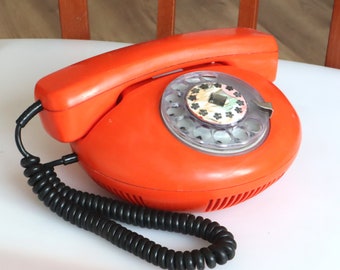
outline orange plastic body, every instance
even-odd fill
[[[41,114],[46,129],[57,139],[70,142],[74,151],[78,154],[81,165],[97,183],[119,196],[134,203],[156,208],[171,210],[190,210],[209,211],[224,208],[238,203],[259,193],[282,176],[292,162],[298,151],[301,134],[298,116],[285,96],[270,82],[275,77],[277,61],[277,48],[273,37],[248,29],[227,29],[202,32],[177,36],[133,46],[104,54],[74,65],[45,77],[37,83],[36,98],[41,100],[45,110]],[[166,86],[175,78],[187,72],[206,70],[222,72],[235,76],[253,86],[265,100],[271,102],[274,110],[270,123],[270,132],[264,143],[254,150],[245,154],[229,156],[217,156],[198,151],[178,140],[164,125],[159,108],[162,94]],[[166,75],[164,73],[175,70],[179,71]]]

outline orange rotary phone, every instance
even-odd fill
[[[222,264],[233,257],[236,245],[231,233],[215,222],[183,213],[176,213],[148,209],[210,211],[232,206],[261,192],[284,174],[296,155],[300,144],[300,124],[297,114],[287,99],[272,82],[276,74],[278,55],[277,44],[272,36],[251,29],[238,28],[213,30],[179,35],[135,45],[102,54],[70,66],[42,78],[36,85],[35,96],[37,101],[17,120],[16,141],[19,149],[23,156],[22,165],[26,168],[25,173],[38,196],[52,210],[70,222],[109,238],[115,244],[163,268],[186,269],[202,268],[205,264],[212,268],[217,263]],[[208,247],[190,252],[175,252],[143,240],[132,233],[124,237],[119,224],[112,225],[113,218],[133,224],[196,235],[214,243]],[[38,112],[48,133],[59,141],[70,143],[74,153],[52,162],[41,164],[38,158],[26,151],[21,140],[21,130]],[[62,184],[53,171],[53,167],[60,164],[70,164],[78,160],[89,175],[100,185],[131,204],[76,191]]]

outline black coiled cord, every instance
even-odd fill
[[[24,157],[21,161],[21,165],[25,168],[24,175],[29,178],[28,183],[41,201],[54,212],[65,220],[79,227],[97,234],[119,247],[155,265],[165,269],[204,269],[206,265],[211,269],[218,264],[224,264],[235,256],[236,243],[232,235],[227,229],[216,222],[189,214],[170,212],[146,208],[84,192],[78,191],[64,184],[57,176],[53,167],[62,164],[66,165],[77,162],[77,154],[67,155],[58,160],[49,163],[41,164],[39,158],[32,155],[24,148],[21,138],[21,129],[38,113],[44,108],[38,100],[31,106],[18,118],[15,135],[17,146]],[[190,251],[175,251],[162,246],[120,225],[113,220],[137,226],[192,235],[209,241],[212,245]]]

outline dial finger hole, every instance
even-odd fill
[[[203,141],[207,141],[212,138],[210,129],[202,126],[200,126],[195,129],[194,129],[193,133],[196,138]]]
[[[254,133],[258,133],[261,129],[261,125],[259,121],[255,119],[247,119],[244,124],[245,129],[250,132]]]
[[[181,99],[178,95],[172,94],[171,94],[167,96],[166,95],[165,100],[169,103],[177,103],[181,101]]]
[[[248,132],[244,129],[239,127],[235,127],[232,131],[232,134],[237,141],[242,142],[246,141],[248,138]]]
[[[183,116],[184,112],[184,109],[180,107],[171,107],[166,111],[168,116],[173,117],[179,117]]]
[[[223,130],[219,130],[215,132],[213,136],[216,143],[220,145],[227,145],[231,143],[232,141],[232,139],[228,132]]]
[[[176,125],[177,127],[181,132],[186,134],[192,131],[194,127],[194,123],[191,119],[187,118],[182,118],[184,119],[179,120]]]
[[[188,77],[190,78],[186,78],[185,81],[192,84],[199,83],[200,82],[200,78],[196,77]]]

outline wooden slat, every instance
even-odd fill
[[[257,25],[258,13],[259,0],[240,0],[239,8],[238,25],[240,27],[245,27],[252,28],[256,29]]]
[[[87,0],[59,0],[59,12],[60,22],[61,26],[62,38],[71,39],[90,39],[89,25],[88,14]]]
[[[332,17],[331,22],[329,35],[328,42],[325,65],[329,67],[340,68],[340,0],[334,0]]]
[[[157,38],[161,38],[172,35],[174,34],[175,20],[175,18],[176,0],[158,0],[158,7],[157,28]]]

